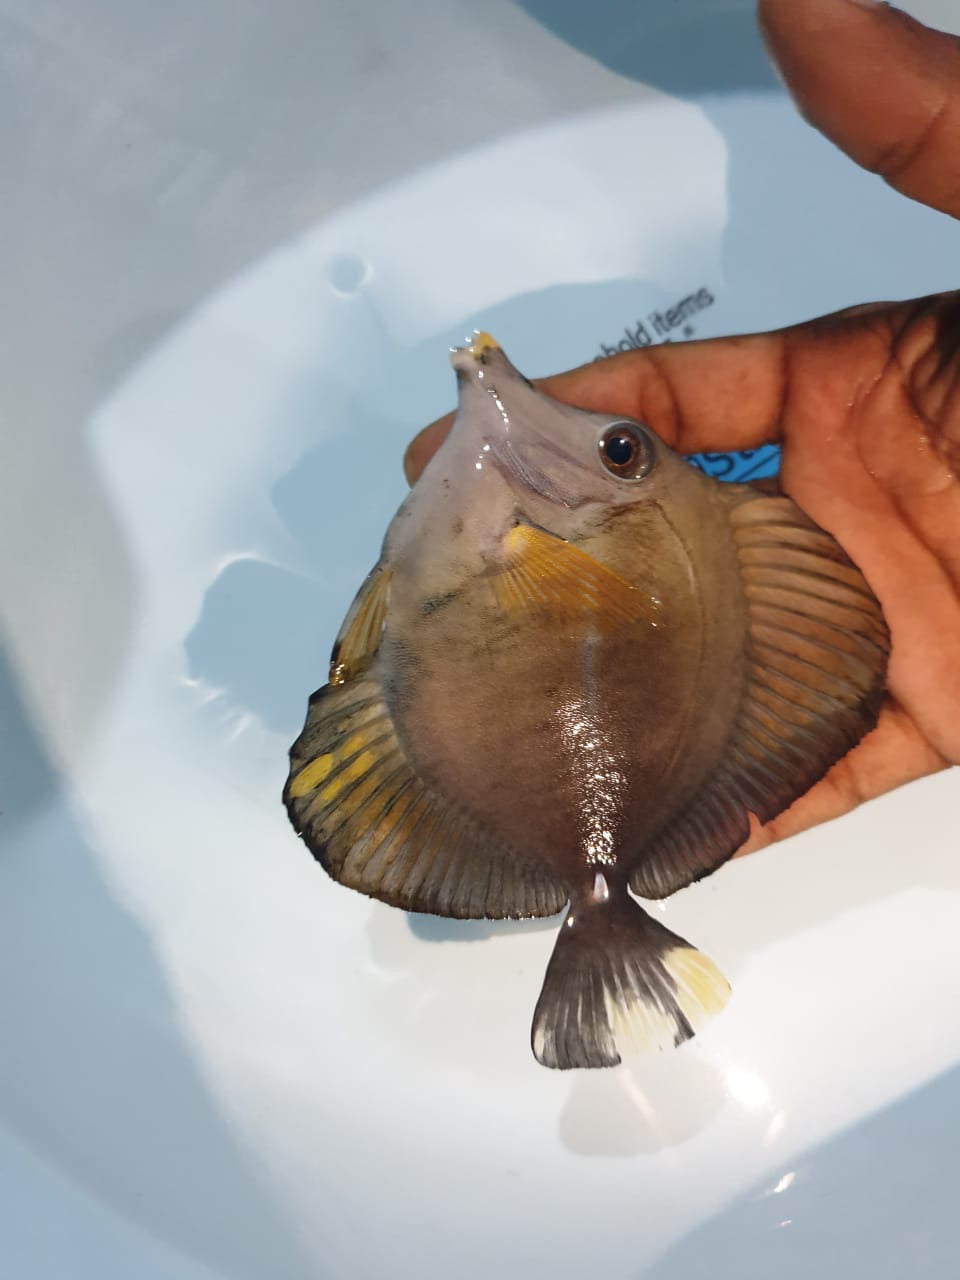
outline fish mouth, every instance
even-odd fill
[[[582,463],[536,425],[536,418],[549,403],[548,398],[517,370],[495,339],[485,331],[475,331],[467,345],[451,350],[450,363],[456,372],[460,391],[460,410],[465,416],[481,415],[487,427],[481,438],[483,457],[510,485],[535,494],[553,504],[569,509],[579,506],[585,499],[581,492],[582,485],[569,483],[582,471]]]
[[[475,330],[467,346],[450,349],[450,362],[455,371],[467,373],[476,371],[477,366],[485,364],[491,353],[498,352],[507,360],[499,344],[487,331]]]

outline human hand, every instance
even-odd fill
[[[904,303],[869,305],[768,334],[694,342],[625,353],[540,382],[551,394],[585,409],[628,415],[649,424],[672,448],[684,453],[747,449],[775,439],[782,444],[781,484],[785,492],[837,539],[865,575],[883,606],[892,638],[887,697],[876,728],[790,809],[752,833],[741,854],[851,810],[863,801],[960,760],[960,291]],[[880,174],[901,193],[960,218],[960,40],[929,30],[895,9],[858,0],[759,0],[761,28],[803,115],[859,163]],[[415,480],[450,428],[450,416],[426,428],[411,444],[404,463],[409,481]]]

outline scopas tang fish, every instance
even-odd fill
[[[405,910],[463,918],[548,917],[568,904],[532,1021],[532,1050],[541,1064],[557,1068],[614,1066],[631,1046],[665,1047],[687,1040],[727,1000],[729,986],[712,962],[645,912],[632,896],[661,899],[717,869],[748,836],[749,812],[766,822],[802,794],[875,723],[883,686],[889,638],[879,605],[862,577],[832,538],[809,521],[789,499],[710,479],[684,462],[641,423],[581,411],[552,400],[518,373],[492,338],[481,333],[451,356],[460,389],[455,426],[397,513],[386,534],[380,559],[359,591],[334,645],[328,684],[311,697],[304,730],[294,744],[284,798],[292,823],[332,878]]]

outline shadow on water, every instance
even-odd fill
[[[955,1119],[960,1101],[960,1070],[955,1069],[843,1134],[803,1155],[764,1185],[754,1188],[638,1274],[637,1280],[700,1280],[715,1273],[720,1259],[723,1273],[744,1280],[809,1280],[809,1276],[869,1276],[871,1280],[900,1280],[904,1277],[943,1277],[956,1273],[955,1197],[958,1126]],[[922,1174],[915,1165],[918,1159],[923,1161]]]
[[[408,927],[413,936],[422,941],[433,943],[455,942],[459,943],[483,941],[498,936],[506,936],[555,931],[561,916],[526,920],[459,920],[418,913],[407,913]]]
[[[764,52],[755,21],[755,6],[747,0],[686,0],[668,6],[648,0],[596,0],[588,8],[575,0],[514,0],[529,15],[573,47],[621,75],[637,79],[680,97],[738,89],[759,90],[780,88]],[[685,40],[683,28],[693,24],[691,39]]]
[[[12,849],[13,836],[31,815],[39,811],[54,793],[56,781],[34,734],[30,729],[20,693],[16,686],[1,643],[0,644],[0,735],[0,848]]]
[[[569,1092],[558,1121],[558,1135],[563,1145],[574,1154],[589,1157],[628,1157],[650,1155],[686,1142],[707,1127],[727,1102],[723,1079],[715,1066],[700,1056],[693,1045],[675,1054],[659,1054],[610,1071],[572,1072]]]
[[[184,1040],[164,970],[137,921],[110,895],[88,842],[58,793],[60,786],[24,711],[13,672],[0,655],[0,707],[3,717],[0,765],[0,1022],[4,1029],[0,1069],[0,1122],[29,1148],[110,1208],[180,1249],[235,1277],[303,1280],[316,1274],[301,1251],[283,1207],[275,1202],[252,1157],[234,1138],[192,1059],[192,1049]]]

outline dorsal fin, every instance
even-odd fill
[[[661,898],[710,873],[732,855],[749,833],[748,812],[766,823],[804,793],[875,724],[882,697],[889,636],[880,606],[860,573],[835,541],[785,497],[757,496],[744,486],[730,486],[731,518],[747,612],[747,667],[737,718],[729,736],[724,759],[683,814],[673,819],[655,839],[631,879],[631,888],[642,897]]]
[[[454,805],[433,794],[417,775],[398,740],[378,679],[371,673],[320,689],[311,699],[306,724],[291,750],[291,767],[283,798],[294,827],[331,876],[347,886],[404,909],[462,918],[519,918],[551,915],[561,910],[569,895],[564,885],[522,859]]]

